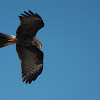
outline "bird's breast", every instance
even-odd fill
[[[18,38],[17,40],[17,44],[22,45],[31,46],[32,44],[32,39],[24,37],[25,38]]]

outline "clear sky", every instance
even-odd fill
[[[46,26],[38,32],[37,37],[42,43],[42,50],[44,53],[44,68],[42,74],[33,82],[29,85],[22,82],[21,73],[20,61],[17,54],[16,50],[15,45],[10,46],[6,47],[0,49],[0,100],[100,100],[100,0],[0,0],[0,32],[11,35],[16,35],[16,30],[20,23],[18,17],[24,10],[26,11],[30,10],[35,13],[38,13],[42,18]]]

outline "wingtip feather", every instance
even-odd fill
[[[24,12],[25,14],[29,16],[32,16],[30,14],[25,11]]]
[[[28,10],[30,14],[34,15],[34,13],[29,10]]]

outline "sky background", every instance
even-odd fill
[[[37,37],[42,43],[42,47],[41,49],[44,53],[44,68],[42,74],[33,82],[29,85],[22,82],[21,73],[20,61],[17,54],[16,49],[16,45],[13,45],[6,47],[0,49],[0,100],[100,100],[100,0],[7,0],[0,0],[0,32],[11,35],[16,35],[16,30],[20,23],[18,16],[25,11],[31,10],[32,12],[37,13],[41,16],[45,24],[45,27],[38,31]]]

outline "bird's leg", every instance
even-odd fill
[[[9,39],[8,41],[12,43],[16,43],[16,40],[14,39]]]

